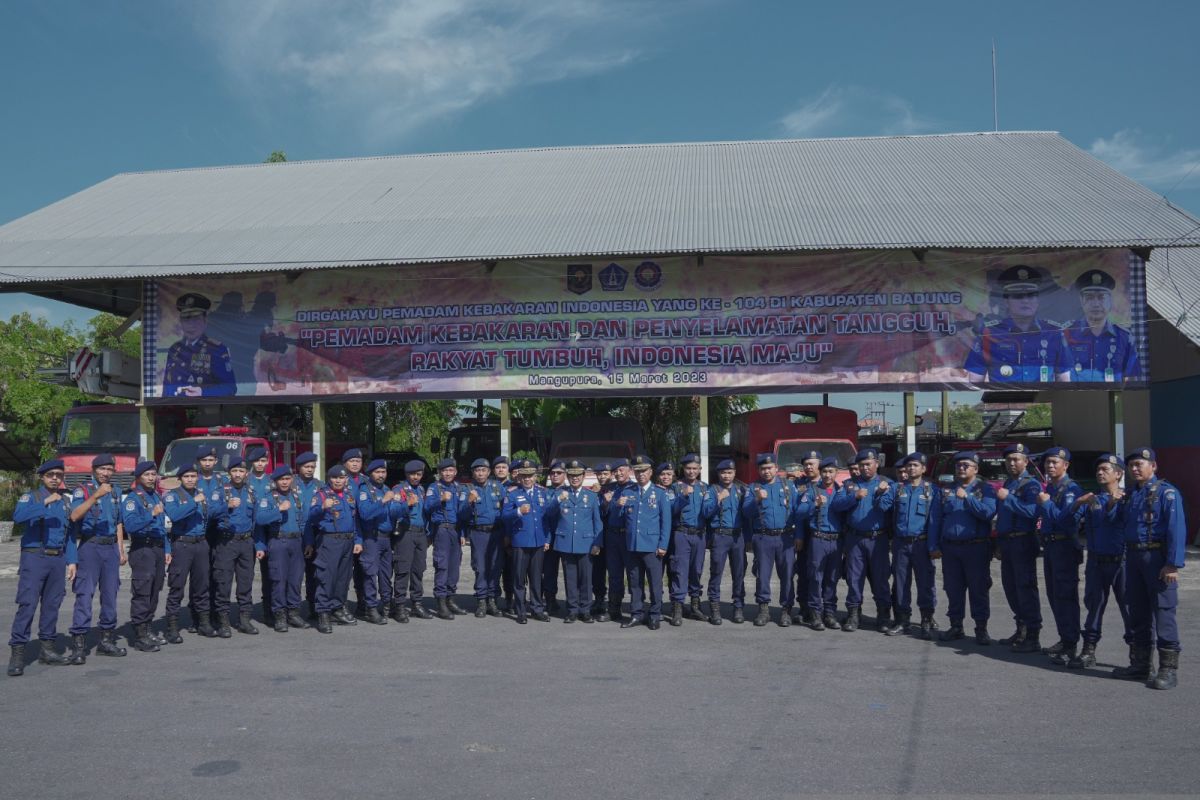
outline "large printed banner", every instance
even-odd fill
[[[837,388],[978,388],[990,386],[1110,388],[1146,382],[1144,266],[1127,250],[1008,254],[936,251],[806,255],[597,259],[382,267],[169,279],[147,282],[144,341],[147,400],[163,402],[235,396],[266,399],[341,398],[372,394],[418,397],[494,397],[543,394],[723,393]]]

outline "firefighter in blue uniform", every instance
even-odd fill
[[[66,561],[76,559],[76,544],[70,533],[70,499],[62,492],[65,473],[62,459],[54,459],[41,464],[36,471],[42,486],[21,495],[14,511],[13,522],[23,528],[20,539],[21,549],[16,598],[18,608],[13,620],[10,639],[11,656],[6,674],[13,677],[23,675],[25,666],[25,647],[29,640],[35,611],[41,606],[38,635],[41,644],[39,662],[50,665],[66,665],[69,659],[55,650],[58,612],[65,595],[66,580],[74,578],[76,570],[68,568]]]
[[[590,614],[597,622],[607,622],[610,618],[607,601],[608,589],[607,555],[605,551],[605,538],[602,531],[600,547],[598,552],[590,556],[592,579],[592,602]],[[607,504],[603,499],[603,489],[612,479],[612,465],[608,462],[601,462],[592,467],[597,481],[592,488],[600,502],[600,512],[603,521],[607,519]]]
[[[234,458],[228,464],[228,480],[221,488],[217,503],[210,506],[210,514],[218,515],[218,532],[217,543],[213,553],[213,571],[217,588],[214,601],[218,616],[217,634],[222,638],[231,638],[231,594],[236,579],[236,598],[239,609],[237,628],[241,633],[253,635],[259,633],[251,621],[253,602],[252,590],[255,554],[253,540],[256,497],[247,480],[248,470],[243,458]]]
[[[353,448],[344,452],[342,456],[342,466],[346,470],[348,482],[348,486],[356,492],[367,479],[367,478],[362,472],[364,461],[364,455],[362,450],[358,448]]]
[[[1116,281],[1104,270],[1094,269],[1081,274],[1073,285],[1079,297],[1083,316],[1063,330],[1071,366],[1071,380],[1077,382],[1098,382],[1116,383],[1142,378],[1137,351],[1129,331],[1112,323],[1108,318],[1112,308],[1112,292]]]
[[[506,491],[497,481],[491,478],[491,468],[487,458],[480,458],[472,462],[472,482],[466,489],[466,504],[462,518],[462,533],[471,548],[471,562],[475,576],[474,591],[476,602],[475,617],[501,616],[497,601],[499,595],[501,564],[504,554],[504,531],[499,519]]]
[[[131,573],[130,619],[135,631],[134,647],[141,652],[158,652],[166,638],[151,635],[151,626],[164,580],[166,567],[172,560],[172,550],[165,524],[164,504],[156,490],[158,477],[155,462],[146,460],[138,462],[134,470],[134,486],[124,497],[121,510],[122,526],[130,544],[128,559]]]
[[[1121,522],[1126,548],[1126,585],[1133,636],[1129,667],[1116,669],[1114,676],[1125,679],[1147,680],[1152,688],[1163,690],[1175,688],[1181,647],[1176,615],[1178,600],[1178,572],[1184,566],[1187,532],[1181,494],[1175,486],[1157,477],[1156,453],[1150,448],[1140,448],[1128,455],[1126,466],[1131,482],[1123,498],[1112,505],[1113,518]],[[1151,673],[1152,647],[1155,643],[1158,649],[1159,665],[1157,672]]]
[[[752,545],[757,569],[755,598],[760,610],[753,624],[760,627],[769,623],[770,583],[773,566],[780,581],[781,626],[791,625],[789,610],[792,603],[792,574],[795,556],[793,526],[798,494],[791,480],[777,475],[777,465],[773,454],[765,453],[756,457],[759,479],[750,485],[741,511],[752,528]]]
[[[388,624],[387,616],[392,597],[392,579],[393,559],[391,538],[394,524],[390,508],[395,493],[386,485],[387,465],[385,459],[374,459],[367,466],[364,473],[368,479],[359,485],[357,493],[357,507],[360,535],[363,541],[363,549],[355,559],[356,583],[359,616],[370,623],[379,625]]]
[[[512,556],[511,549],[503,546],[500,553],[500,583],[505,602],[504,612],[509,613],[513,611],[514,594]],[[503,490],[502,505],[503,511],[503,500],[512,489],[516,488],[517,483],[510,473],[511,466],[509,460],[506,456],[497,456],[491,463],[493,477]],[[503,517],[498,516],[496,523],[500,528],[502,543],[506,536],[507,524]]]
[[[165,609],[167,628],[166,641],[173,644],[182,643],[178,616],[185,588],[189,589],[189,607],[197,617],[192,623],[199,634],[211,638],[217,634],[209,620],[211,608],[210,581],[210,549],[207,538],[210,498],[199,487],[199,474],[195,465],[188,465],[177,471],[180,486],[165,493],[163,500],[166,516],[171,526],[169,534],[171,542],[172,557],[167,576],[168,591]]]
[[[1126,587],[1124,529],[1108,514],[1110,498],[1114,504],[1124,495],[1120,485],[1125,466],[1122,457],[1106,452],[1096,460],[1096,479],[1101,488],[1099,493],[1082,495],[1076,502],[1082,514],[1087,550],[1085,568],[1084,604],[1087,612],[1083,628],[1083,645],[1080,655],[1068,663],[1068,667],[1078,669],[1094,666],[1096,650],[1101,637],[1102,620],[1110,595],[1114,595],[1124,628],[1124,639],[1127,647],[1134,643],[1128,610]]]
[[[72,495],[70,517],[77,546],[77,565],[72,587],[75,597],[73,620],[69,633],[72,637],[71,664],[84,664],[87,652],[86,637],[92,626],[93,597],[99,589],[101,610],[99,622],[100,638],[96,649],[97,655],[124,656],[127,652],[116,644],[117,596],[120,585],[119,571],[124,557],[119,506],[119,492],[111,482],[115,466],[113,455],[103,454],[95,457],[92,463],[92,479],[81,484]]]
[[[263,495],[259,496],[255,519],[255,549],[257,558],[269,560],[271,575],[271,594],[270,605],[264,607],[264,616],[268,607],[273,615],[273,630],[282,633],[288,632],[290,627],[308,628],[300,615],[301,583],[304,573],[303,541],[304,530],[308,523],[310,505],[304,505],[302,496],[295,482],[291,468],[286,465],[279,465],[270,473],[273,486]]]
[[[672,551],[670,563],[672,613],[670,621],[671,626],[680,626],[685,616],[693,620],[709,621],[701,608],[702,578],[706,545],[703,506],[709,487],[700,477],[701,467],[700,456],[689,452],[681,461],[682,478],[674,483]]]
[[[404,465],[406,479],[393,488],[392,515],[394,520],[393,551],[394,578],[393,591],[393,619],[402,623],[408,623],[410,613],[422,619],[429,619],[433,616],[422,603],[424,574],[426,569],[428,541],[426,516],[423,503],[425,491],[422,485],[426,463],[415,458]]]
[[[807,574],[806,580],[808,617],[807,624],[814,630],[841,630],[836,614],[837,604],[837,583],[841,568],[844,512],[837,507],[844,504],[836,478],[839,463],[835,457],[824,457],[818,463],[819,480],[806,482],[799,488],[795,516],[797,535],[804,535],[806,543],[801,555]]]
[[[1025,265],[1016,265],[1004,271],[998,278],[1008,315],[1000,322],[990,323],[979,332],[964,366],[970,380],[977,382],[1041,383],[1070,380],[1069,356],[1061,328],[1037,318],[1039,296],[1044,278],[1041,269]]]
[[[621,457],[612,464],[612,479],[601,490],[603,523],[605,527],[603,551],[608,579],[608,617],[617,622],[624,621],[622,605],[625,593],[625,580],[628,559],[624,531],[624,509],[618,503],[619,496],[625,488],[633,484],[629,460]]]
[[[962,451],[955,455],[955,485],[951,488],[942,488],[935,513],[940,523],[931,528],[930,548],[932,558],[943,558],[943,585],[947,596],[950,627],[939,636],[942,641],[952,641],[964,638],[963,622],[966,609],[966,598],[969,593],[971,614],[975,624],[975,641],[982,646],[992,644],[986,628],[990,613],[989,593],[991,588],[990,563],[992,559],[991,524],[996,512],[996,496],[990,485],[978,478],[979,455],[972,451]]]
[[[311,451],[298,455],[294,462],[294,487],[300,495],[299,501],[301,509],[309,509],[316,492],[324,487],[324,483],[316,477],[317,459],[316,454]],[[316,580],[314,562],[314,542],[311,523],[306,516],[302,524],[303,553],[305,561],[305,595],[309,608],[309,619],[316,620]]]
[[[623,514],[627,574],[631,599],[631,616],[621,624],[622,629],[644,624],[652,630],[658,630],[661,622],[663,560],[666,556],[671,534],[671,502],[665,490],[651,483],[652,465],[648,457],[639,454],[631,463],[636,482],[624,488],[614,500]],[[644,585],[649,584],[649,608],[647,614]]]
[[[162,397],[214,397],[235,395],[237,391],[237,383],[232,368],[230,354],[226,345],[208,338],[205,332],[211,301],[205,296],[193,292],[179,296],[176,302],[182,338],[168,349],[164,372]]]
[[[1075,500],[1084,493],[1068,474],[1071,453],[1065,448],[1056,445],[1045,452],[1043,463],[1048,485],[1037,497],[1041,524],[1044,579],[1049,602],[1059,636],[1059,642],[1048,650],[1052,663],[1066,667],[1075,656],[1080,635],[1079,568],[1082,561],[1082,544],[1078,538],[1080,517]]]
[[[794,571],[795,585],[793,595],[796,600],[792,615],[792,622],[799,624],[807,620],[809,592],[806,548],[808,543],[807,525],[797,524],[794,531],[796,555]],[[799,495],[807,485],[820,480],[820,464],[823,458],[819,451],[812,450],[801,453],[793,482]]]
[[[515,462],[513,471],[518,480],[518,486],[509,492],[502,509],[502,515],[506,522],[506,545],[512,549],[514,586],[514,616],[517,624],[526,624],[529,610],[538,621],[550,621],[541,597],[542,559],[549,546],[545,523],[548,500],[546,489],[537,485],[537,468],[531,460],[526,459]]]
[[[845,564],[848,589],[846,598],[847,618],[842,627],[843,631],[855,631],[860,624],[865,584],[869,576],[876,612],[876,628],[883,633],[890,627],[891,604],[889,539],[891,535],[892,509],[895,499],[895,487],[877,473],[879,463],[878,452],[872,448],[865,448],[856,453],[855,462],[859,467],[859,476],[847,480],[841,487],[841,500],[834,504],[838,510],[845,510]]]
[[[218,458],[215,447],[206,445],[198,448],[195,462],[198,469],[197,488],[207,497],[209,510],[206,529],[209,560],[209,590],[208,595],[210,606],[209,619],[211,628],[219,625],[214,602],[217,592],[216,580],[212,568],[212,559],[219,541],[219,530],[220,510],[223,506],[223,487],[228,477],[217,468]],[[188,607],[191,614],[191,626],[188,630],[192,633],[197,633],[200,614],[195,607]]]
[[[547,509],[556,521],[550,542],[552,550],[556,551],[562,564],[567,601],[567,611],[564,617],[564,623],[580,622],[593,623],[590,612],[591,572],[591,555],[599,552],[604,530],[600,512],[600,500],[596,493],[582,487],[586,467],[580,460],[570,460],[564,464],[568,484],[564,487],[548,491]]]
[[[542,596],[548,613],[552,616],[559,612],[560,606],[557,598],[560,563],[559,553],[552,547],[544,553],[543,562]],[[565,463],[559,459],[551,460],[548,469],[548,495],[566,487],[566,480]],[[551,511],[550,517],[547,521],[547,530],[552,530],[556,522]]]
[[[701,515],[706,523],[710,558],[709,562],[710,576],[708,587],[709,612],[708,619],[713,626],[722,624],[720,593],[725,567],[729,566],[732,584],[731,598],[734,610],[732,621],[740,625],[744,620],[747,524],[742,509],[747,493],[746,485],[735,480],[735,466],[733,460],[725,459],[717,464],[718,483],[710,486],[705,493]]]
[[[424,507],[429,525],[430,536],[434,550],[433,555],[435,574],[434,593],[437,607],[436,616],[441,619],[452,620],[456,614],[466,614],[465,610],[456,604],[454,596],[460,572],[462,548],[462,539],[459,529],[460,522],[467,510],[466,491],[455,482],[457,468],[453,459],[447,457],[437,464],[439,479],[427,488],[424,500]]]
[[[1002,586],[1016,625],[1013,635],[999,641],[1019,653],[1040,653],[1040,632],[1042,625],[1041,603],[1038,589],[1037,562],[1040,548],[1037,536],[1038,498],[1042,485],[1028,470],[1029,451],[1025,444],[1016,442],[1003,450],[1007,479],[997,491],[997,514],[995,528],[1001,566]]]
[[[324,634],[332,633],[332,620],[342,625],[355,625],[357,621],[345,608],[351,579],[353,556],[362,552],[362,541],[358,526],[355,491],[349,486],[349,476],[345,467],[338,465],[327,472],[327,486],[318,490],[314,495],[309,511],[309,519],[315,539],[315,564],[318,583],[317,592],[317,631]]]
[[[892,572],[896,606],[894,622],[885,632],[890,637],[908,632],[912,611],[911,586],[915,578],[917,592],[917,606],[921,613],[920,638],[931,639],[935,629],[934,616],[936,605],[936,567],[930,556],[929,541],[929,528],[937,524],[938,488],[925,479],[926,456],[914,451],[897,463],[902,482],[896,486],[893,518],[894,532],[892,547]]]
[[[273,482],[267,470],[270,460],[265,449],[261,447],[252,447],[248,451],[244,460],[249,467],[247,482],[258,500],[268,496],[273,489]],[[271,607],[272,591],[269,564],[269,551],[258,560],[260,595],[264,621],[270,624],[272,620]]]

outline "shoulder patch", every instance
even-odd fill
[[[32,499],[32,495],[29,493],[23,493],[18,501],[23,503],[28,502]]]
[[[433,496],[434,494],[434,490],[432,485],[426,489],[426,496]]]
[[[365,492],[360,492],[359,499],[361,501],[366,501],[368,498],[367,492],[363,491]]]
[[[165,502],[170,503],[174,503],[176,498],[173,493],[171,493],[166,495]]]
[[[84,493],[82,488],[77,488],[73,493],[73,498],[80,499],[84,498]]]
[[[259,506],[261,508],[267,508],[269,504],[268,505],[268,500],[264,499],[260,501]]]
[[[127,502],[126,507],[126,511],[136,511],[136,506],[135,502],[131,500],[131,501]]]

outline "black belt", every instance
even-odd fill
[[[252,533],[247,533],[245,534],[222,534],[223,541],[244,541],[252,539]]]
[[[302,534],[298,533],[279,533],[271,538],[286,540],[293,540],[301,538]]]
[[[778,528],[774,529],[764,529],[756,530],[755,533],[770,536],[780,536],[788,530],[785,528]]]
[[[1126,547],[1141,551],[1155,550],[1162,549],[1164,545],[1162,542],[1149,542],[1143,543],[1140,542],[1136,543],[1128,543]]]
[[[834,533],[828,533],[813,531],[809,533],[814,538],[825,541],[838,541],[841,535]]]
[[[911,542],[924,541],[928,538],[927,534],[921,534],[917,536],[904,536],[902,535],[898,536],[898,539],[906,542]]]
[[[1099,564],[1119,564],[1124,562],[1124,555],[1111,555],[1091,554],[1092,558]]]
[[[943,539],[942,544],[974,544],[987,543],[991,540],[986,537],[979,537],[981,538],[963,539]]]
[[[1017,538],[1033,534],[1033,531],[1012,531],[1005,533],[998,533],[998,538],[1004,539]]]
[[[81,546],[89,542],[93,542],[97,545],[111,545],[116,543],[116,536],[91,536],[89,537],[84,537],[80,543]]]
[[[351,539],[354,537],[354,533],[343,533],[325,532],[321,532],[321,536],[336,539]]]
[[[491,532],[495,526],[491,524],[486,525],[471,525],[469,529],[481,532]]]
[[[1073,536],[1065,534],[1049,534],[1044,537],[1045,542],[1050,543],[1054,542],[1070,540],[1074,538]]]
[[[197,543],[208,540],[206,536],[202,534],[198,535],[181,535],[174,538],[172,542],[179,543]]]
[[[890,529],[879,529],[881,530],[869,531],[851,531],[852,534],[866,539],[875,539],[881,536],[886,536],[890,533]]]
[[[151,547],[160,548],[165,546],[165,542],[162,538],[142,537],[131,537],[131,547]]]
[[[675,529],[676,534],[680,532],[691,535],[703,535],[703,529],[697,527],[687,526],[681,526]]]
[[[63,554],[65,548],[51,548],[39,546],[35,546],[31,547],[22,547],[22,552],[38,553],[49,556],[58,556]]]
[[[735,528],[713,528],[712,531],[714,534],[723,535],[727,535],[732,536],[735,532]]]

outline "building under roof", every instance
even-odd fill
[[[122,174],[0,227],[0,291],[30,291],[97,309],[129,313],[139,304],[138,279],[164,276],[547,257],[913,249],[1152,248],[1200,244],[1200,221],[1050,131],[921,136],[551,148],[330,160]],[[72,286],[77,281],[103,281],[105,291]]]

